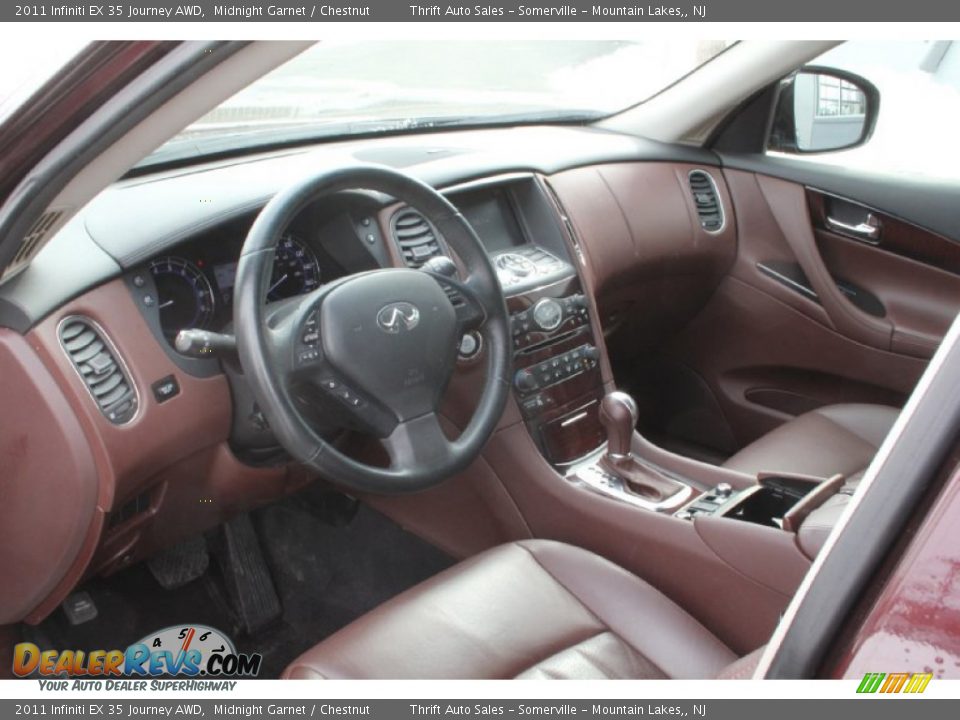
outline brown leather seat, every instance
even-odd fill
[[[741,450],[725,463],[725,467],[753,475],[762,472],[779,472],[827,478],[839,473],[856,481],[870,463],[900,413],[898,409],[886,406],[866,404],[840,404],[822,407],[794,418]]]
[[[612,563],[584,550],[553,541],[531,540],[500,546],[459,564],[382,605],[303,654],[286,669],[284,677],[294,679],[337,678],[445,678],[468,679],[539,678],[699,678],[748,676],[759,655],[739,658],[699,622],[653,587]]]

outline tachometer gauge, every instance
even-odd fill
[[[291,297],[309,292],[320,286],[321,278],[319,263],[316,256],[303,240],[292,234],[286,234],[281,237],[276,249],[270,285],[266,299],[273,301]]]
[[[172,340],[181,329],[192,328],[206,328],[213,315],[215,306],[215,298],[210,282],[200,269],[188,260],[172,256],[157,259],[150,263],[149,268],[157,288],[157,300],[161,326],[165,335]]]

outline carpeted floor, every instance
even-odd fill
[[[452,559],[364,505],[345,525],[345,514],[337,511],[338,497],[310,487],[302,493],[255,512],[252,518],[283,609],[283,616],[271,626],[252,635],[240,635],[215,561],[203,576],[175,590],[163,590],[143,563],[107,579],[94,579],[81,588],[89,592],[99,610],[97,619],[72,628],[60,609],[38,627],[25,629],[26,638],[43,647],[88,649],[122,648],[161,628],[184,623],[202,623],[219,629],[232,636],[240,652],[261,652],[264,657],[260,678],[275,678],[301,652],[393,596],[452,565]]]

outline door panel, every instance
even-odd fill
[[[725,169],[778,177],[806,187],[812,187],[839,197],[846,198],[928,230],[952,241],[960,242],[960,214],[957,210],[958,184],[901,176],[873,174],[815,162],[762,154],[735,154],[719,153]]]
[[[829,233],[820,231],[816,234],[819,251],[825,262],[839,276],[856,277],[859,285],[869,290],[880,302],[893,327],[891,349],[896,352],[930,358],[960,308],[960,277],[884,252],[866,248],[854,241]]]
[[[807,303],[818,303],[822,306],[829,327],[852,340],[876,348],[886,350],[891,348],[892,326],[888,319],[865,312],[849,300],[838,286],[819,253],[813,232],[804,188],[794,183],[767,176],[757,175],[757,183],[763,200],[777,224],[790,252],[803,271],[816,295],[816,299],[806,298]]]
[[[729,274],[699,316],[673,340],[666,352],[671,361],[694,370],[712,391],[733,439],[733,447],[714,446],[729,453],[798,414],[831,403],[860,402],[902,406],[960,305],[960,277],[929,263],[950,261],[953,241],[918,229],[865,206],[830,207],[823,193],[810,192],[804,185],[766,175],[728,169],[724,172],[737,217],[739,254]],[[874,212],[882,226],[879,245],[850,238],[826,227],[826,211],[833,211],[833,219],[855,226],[866,224],[866,213]],[[926,251],[927,263],[906,256]],[[709,438],[689,438],[704,443]],[[895,251],[900,243],[909,247]]]
[[[876,297],[892,327],[891,349],[897,352],[927,358],[931,356],[960,308],[960,244],[865,206],[808,189],[807,194],[819,254],[834,275],[855,278],[859,287]],[[875,227],[875,237],[865,242],[829,220],[841,211],[854,222],[870,216]]]
[[[672,341],[667,351],[668,358],[693,369],[713,391],[724,420],[732,430],[733,444],[727,447],[715,442],[715,436],[688,438],[729,454],[801,412],[837,402],[862,402],[901,406],[925,367],[924,360],[879,350],[854,342],[755,286],[731,276],[724,281],[699,316]]]

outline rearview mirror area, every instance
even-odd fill
[[[768,142],[768,150],[794,154],[806,154],[828,152],[852,148],[864,144],[872,135],[879,108],[879,93],[874,85],[862,77],[835,69],[809,66],[801,69],[781,82]]]

